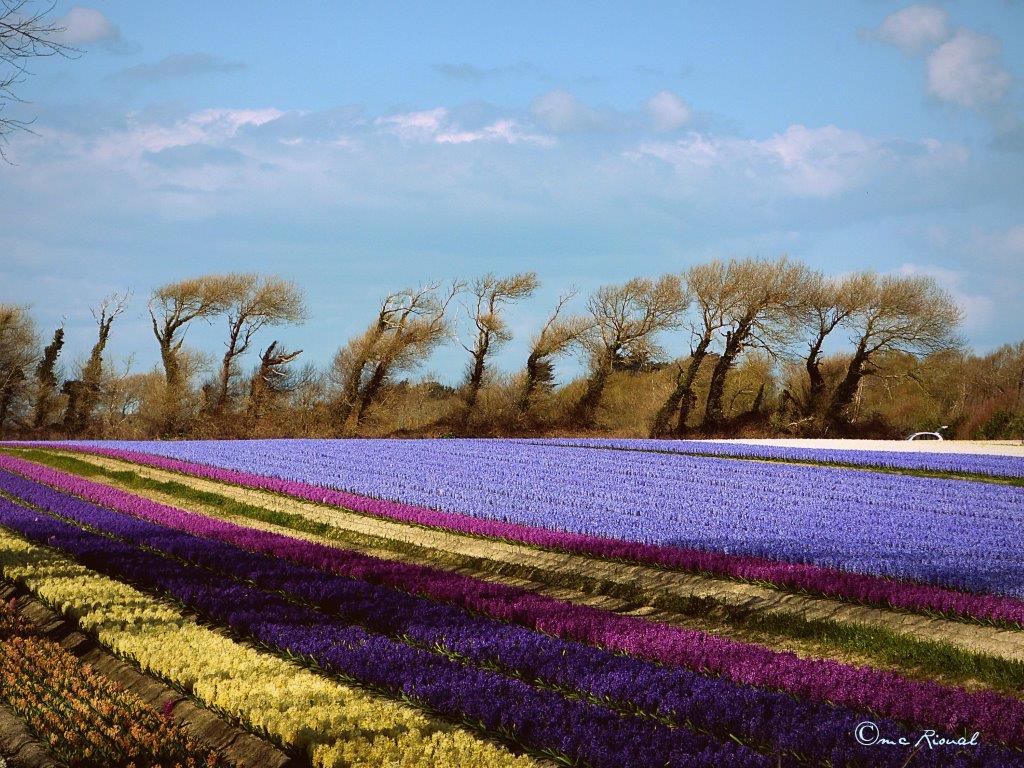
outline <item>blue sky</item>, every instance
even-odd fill
[[[1024,4],[998,1],[907,5],[887,2],[693,3],[388,3],[58,3],[56,10],[81,57],[35,61],[16,112],[35,117],[34,134],[13,135],[5,151],[14,164],[0,169],[0,300],[29,304],[44,330],[67,317],[70,357],[86,353],[94,331],[88,308],[110,290],[132,287],[136,299],[112,338],[111,352],[145,369],[158,357],[145,318],[145,295],[158,283],[208,271],[255,270],[282,273],[307,289],[311,319],[304,327],[279,330],[281,340],[319,364],[366,324],[381,293],[423,280],[535,269],[545,285],[535,298],[512,311],[517,337],[500,356],[506,369],[518,366],[528,336],[561,291],[672,271],[711,257],[791,255],[831,274],[863,268],[932,274],[956,296],[966,315],[965,335],[980,351],[1024,338]],[[432,360],[431,369],[450,379],[461,371],[461,350],[453,346]],[[219,328],[195,328],[189,340],[212,353],[220,352]],[[671,351],[685,350],[682,337],[665,339]]]

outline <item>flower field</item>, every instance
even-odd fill
[[[2,578],[52,607],[107,649],[231,723],[281,749],[295,765],[508,766],[1024,766],[1024,488],[999,480],[1024,474],[1012,460],[977,464],[953,454],[926,469],[888,453],[857,469],[829,457],[726,455],[634,445],[499,440],[373,441],[282,441],[0,444],[0,569]],[[77,663],[12,614],[0,622],[5,703],[55,756],[74,765],[69,749],[120,749],[138,764],[245,764],[202,744],[203,739],[89,672],[72,684]],[[859,737],[863,723],[904,744],[881,744]],[[76,707],[90,715],[73,728],[59,724]]]
[[[1019,457],[970,453],[938,453],[924,449],[895,451],[820,448],[785,445],[756,444],[702,440],[604,439],[570,439],[557,439],[559,445],[634,451],[676,453],[685,455],[761,459],[804,462],[817,464],[907,470],[965,475],[979,475],[1000,478],[1024,478],[1024,464]]]

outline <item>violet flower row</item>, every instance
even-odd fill
[[[900,767],[906,757],[890,750],[880,758],[857,744],[850,734],[868,715],[699,675],[580,645],[470,614],[459,608],[289,563],[278,558],[238,549],[220,541],[207,541],[163,526],[167,524],[217,537],[234,528],[236,542],[251,549],[267,543],[263,534],[169,508],[138,509],[152,504],[116,491],[105,505],[145,518],[161,519],[161,525],[100,509],[13,475],[0,474],[0,489],[37,506],[110,532],[137,545],[154,548],[233,577],[247,579],[263,589],[288,593],[317,604],[323,610],[393,637],[406,637],[424,647],[440,647],[471,660],[476,666],[499,665],[528,679],[574,690],[709,731],[726,740],[733,734],[775,753],[820,757],[827,754],[836,765]],[[887,732],[896,732],[898,725],[883,720],[880,724]]]
[[[338,506],[364,513],[417,524],[605,558],[648,563],[669,568],[765,582],[831,597],[912,611],[924,611],[1024,626],[1024,601],[1003,595],[977,594],[917,582],[892,579],[803,563],[783,562],[762,557],[636,542],[480,518],[367,497],[316,485],[146,453],[86,444],[72,444],[61,447],[102,455],[223,482],[280,493],[310,501]],[[920,555],[913,547],[904,547],[912,556]],[[1006,542],[1019,540],[1011,535]],[[1011,575],[1009,567],[1002,576]],[[991,568],[991,558],[984,561]]]
[[[504,733],[537,750],[552,750],[589,765],[613,767],[643,764],[654,753],[669,766],[770,766],[770,760],[740,745],[719,743],[685,729],[673,729],[649,719],[629,717],[488,671],[469,667],[442,656],[355,627],[262,590],[244,585],[200,567],[182,564],[0,499],[0,523],[28,538],[67,553],[90,568],[172,596],[208,618],[274,648],[311,659],[323,669],[424,703],[443,715],[480,724],[489,732]]]
[[[558,438],[554,441],[565,446],[676,453],[698,456],[715,456],[731,458],[762,458],[816,462],[843,465],[856,465],[870,468],[901,469],[984,475],[996,477],[1019,478],[1024,477],[1024,461],[1020,457],[969,453],[939,453],[922,450],[908,451],[815,448],[811,447],[686,440],[624,439]]]
[[[869,708],[901,720],[957,728],[976,727],[1005,741],[1024,741],[1024,703],[989,692],[970,693],[954,688],[907,680],[892,673],[866,668],[853,668],[828,660],[811,660],[679,628],[566,603],[501,585],[489,584],[425,567],[377,560],[325,546],[192,515],[99,484],[18,460],[6,459],[8,468],[24,471],[57,487],[165,524],[174,525],[318,568],[324,568],[362,579],[387,583],[504,619],[526,624],[565,638],[577,639],[663,662],[724,675],[737,682],[778,688],[859,708]]]

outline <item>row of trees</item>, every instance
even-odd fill
[[[77,366],[77,376],[61,380],[59,361],[65,338],[63,325],[56,327],[48,344],[38,354],[35,328],[26,309],[15,305],[0,305],[0,433],[12,422],[19,432],[58,433],[73,436],[102,434],[103,430],[96,422],[97,408],[118,394],[123,418],[136,414],[145,399],[149,418],[159,424],[159,433],[168,436],[182,434],[196,372],[201,369],[201,356],[183,346],[189,324],[222,316],[226,321],[226,343],[215,380],[204,385],[202,414],[214,419],[236,408],[241,357],[251,349],[256,333],[265,327],[300,322],[306,317],[303,293],[296,285],[276,277],[245,273],[199,277],[158,287],[150,296],[147,311],[162,362],[162,383],[158,397],[143,397],[137,385],[150,382],[132,376],[128,371],[118,376],[104,355],[114,323],[127,309],[132,294],[128,291],[107,296],[92,311],[98,333],[87,360]],[[249,381],[248,408],[258,408],[286,364],[301,353],[282,350],[275,341],[262,352],[260,374]]]
[[[567,415],[565,426],[586,429],[594,427],[607,383],[616,370],[651,370],[659,366],[665,354],[658,341],[667,333],[684,331],[691,343],[691,355],[679,364],[674,386],[654,417],[650,430],[653,436],[682,435],[694,430],[713,435],[731,429],[722,404],[728,379],[743,354],[757,349],[775,360],[791,358],[802,341],[807,381],[797,389],[783,391],[784,405],[794,410],[810,432],[842,431],[848,424],[848,412],[864,376],[877,372],[876,360],[892,351],[921,356],[958,348],[960,313],[953,299],[928,276],[883,276],[868,272],[834,279],[785,258],[715,261],[656,279],[636,278],[620,285],[602,287],[589,297],[583,315],[563,315],[571,295],[563,296],[531,344],[515,406],[517,422],[527,424],[536,399],[549,396],[554,386],[553,365],[555,357],[574,350],[584,354],[590,370],[582,393]],[[489,357],[509,337],[502,311],[508,304],[531,295],[538,285],[536,274],[526,273],[500,279],[488,274],[466,287],[455,283],[439,297],[437,285],[387,296],[375,323],[340,352],[333,365],[345,383],[339,407],[344,423],[352,430],[393,373],[408,371],[426,357],[446,336],[445,316],[451,300],[464,289],[472,299],[469,310],[473,339],[463,345],[470,357],[454,424],[464,430],[471,424],[481,387],[491,374]],[[845,331],[855,344],[843,376],[831,387],[822,370],[822,354],[831,336]],[[693,425],[698,373],[707,365],[713,365],[700,421]],[[763,387],[757,404],[764,404]]]
[[[4,304],[0,313],[0,430],[22,434],[96,435],[125,432],[162,435],[262,433],[274,413],[289,412],[283,431],[352,434],[401,431],[462,434],[592,430],[605,427],[619,389],[644,388],[630,432],[662,436],[730,434],[750,427],[808,435],[847,434],[864,430],[864,381],[922,379],[942,356],[965,356],[957,332],[961,316],[954,300],[929,277],[865,272],[833,278],[786,258],[717,260],[656,278],[638,278],[596,290],[576,315],[568,311],[576,292],[563,294],[532,340],[521,371],[510,375],[494,369],[494,354],[512,337],[506,311],[536,292],[540,282],[533,272],[423,285],[385,295],[367,328],[341,347],[327,371],[294,364],[301,353],[273,340],[259,352],[256,368],[244,376],[240,362],[257,347],[257,335],[270,327],[297,324],[307,316],[301,288],[277,277],[249,273],[201,276],[154,289],[145,306],[162,361],[158,374],[118,373],[103,355],[113,326],[129,305],[128,292],[107,298],[94,309],[98,335],[87,360],[63,383],[58,365],[65,333],[58,327],[42,350],[27,310]],[[466,352],[466,369],[459,387],[412,381],[409,377],[444,343],[459,343]],[[183,344],[191,323],[220,320],[225,331],[224,352],[215,362]],[[555,367],[559,358],[573,353],[586,361],[584,379],[556,387]],[[674,336],[689,341],[690,355],[670,362],[662,345]],[[415,402],[432,404],[413,425],[407,417]],[[209,376],[196,387],[203,369]]]

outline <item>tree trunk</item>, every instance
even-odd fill
[[[70,435],[77,434],[80,428],[81,397],[84,384],[78,380],[69,380],[64,383],[62,390],[68,399],[66,404],[62,427],[65,434]]]
[[[693,384],[711,341],[711,333],[707,332],[691,355],[685,371],[681,371],[677,379],[676,387],[656,415],[651,431],[651,437],[660,437],[672,431],[677,436],[685,433],[686,423],[694,403]],[[674,418],[675,426],[670,426]]]
[[[225,354],[223,358],[220,378],[218,384],[218,389],[215,407],[215,411],[218,415],[222,413],[227,406],[230,371],[233,355],[230,349]]]
[[[359,403],[362,380],[368,361],[368,356],[360,351],[359,357],[353,361],[352,367],[344,383],[341,396],[338,401],[335,417],[337,424],[345,427]],[[380,338],[379,331],[376,339]]]
[[[80,381],[69,382],[72,386],[68,388],[69,399],[64,422],[65,431],[74,436],[80,435],[88,429],[93,413],[99,400],[102,375],[102,357],[109,334],[111,317],[109,321],[101,322],[97,341],[91,351],[90,356],[82,372],[82,377]]]
[[[724,422],[724,414],[722,403],[726,378],[742,348],[743,343],[750,330],[750,324],[748,320],[739,324],[735,330],[728,333],[725,348],[722,355],[716,363],[711,376],[705,411],[701,428],[705,433],[712,432],[720,428]]]
[[[241,332],[241,317],[237,322],[230,326],[229,342],[222,360],[222,364],[218,390],[214,412],[219,415],[226,409],[228,402],[228,393],[232,362],[237,353],[238,338]]]
[[[159,340],[160,347],[161,361],[164,367],[166,384],[169,386],[173,385],[177,379],[179,366],[169,338]]]
[[[539,355],[535,352],[531,352],[527,359],[526,368],[526,379],[524,383],[523,389],[517,402],[517,410],[520,415],[524,415],[529,411],[538,382],[539,365],[541,361]]]
[[[763,405],[766,387],[765,383],[761,383],[751,407],[748,413],[757,414],[761,412]]]
[[[266,384],[263,377],[263,366],[250,384],[247,406],[246,407],[246,414],[250,421],[254,424],[260,420],[262,406],[266,396]]]
[[[858,345],[854,355],[851,359],[845,376],[836,389],[830,402],[825,415],[825,422],[833,424],[843,421],[843,412],[852,404],[864,373],[864,367],[870,357],[866,350],[866,343],[863,339]]]
[[[53,405],[54,393],[57,383],[55,371],[58,358],[64,342],[64,327],[58,327],[55,331],[51,342],[44,350],[44,355],[36,369],[36,376],[38,388],[33,417],[33,428],[39,430],[48,425]]]
[[[52,389],[46,386],[41,381],[34,410],[32,426],[36,430],[40,430],[48,424],[53,400]]]
[[[607,380],[611,372],[615,354],[615,350],[608,350],[602,356],[588,380],[585,392],[574,409],[572,415],[572,421],[577,425],[583,427],[592,427],[594,422]]]
[[[13,397],[13,393],[9,388],[5,388],[0,394],[0,435],[4,435],[7,416]]]
[[[359,394],[353,407],[348,415],[345,424],[346,430],[356,430],[366,410],[376,397],[386,378],[388,371],[388,366],[380,361],[375,367],[373,373]]]
[[[335,414],[336,423],[344,426],[347,422],[354,409],[358,399],[359,393],[359,385],[365,365],[365,363],[351,372],[343,387],[341,396],[338,400],[337,406]]]
[[[489,344],[485,344],[474,352],[472,364],[467,381],[462,413],[460,421],[463,429],[467,427],[478,399],[479,392],[482,385],[485,369],[485,361]]]
[[[0,390],[0,434],[4,433],[5,426],[18,384],[23,379],[24,375],[19,369],[13,372],[5,385]]]
[[[94,411],[99,400],[102,374],[102,354],[105,343],[105,336],[101,342],[96,343],[89,360],[83,371],[81,395],[75,428],[78,433],[84,432],[88,427]]]
[[[182,396],[180,380],[180,366],[175,353],[169,342],[161,341],[161,357],[165,371],[165,396],[163,420],[163,432],[165,436],[172,436],[177,428]]]
[[[809,386],[807,400],[803,408],[803,416],[813,416],[819,408],[826,386],[825,380],[820,370],[820,353],[825,336],[820,334],[812,345],[805,361],[805,366],[809,380]]]

